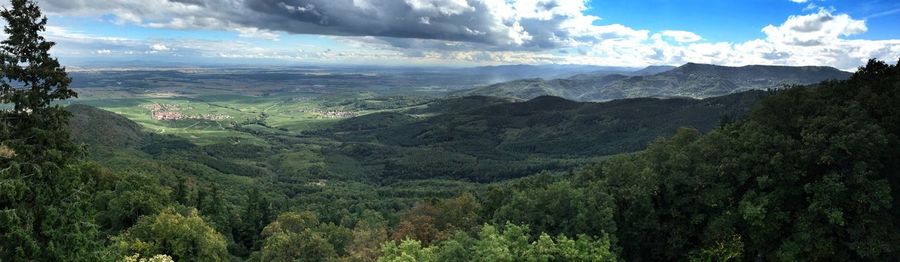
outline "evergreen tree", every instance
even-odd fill
[[[69,114],[53,102],[77,96],[68,86],[71,80],[55,58],[50,57],[49,50],[55,44],[46,40],[39,34],[44,31],[47,20],[33,1],[25,0],[11,0],[11,9],[3,9],[0,14],[7,24],[4,30],[8,37],[0,43],[0,103],[13,107],[0,113],[0,187],[0,257],[27,260],[68,260],[74,257],[87,259],[98,250],[96,243],[97,226],[93,221],[90,206],[91,189],[88,182],[93,174],[77,162],[81,150],[71,141],[67,126]]]

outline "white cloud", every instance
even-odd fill
[[[66,27],[47,25],[49,26],[45,26],[45,31],[43,34],[45,37],[67,39],[65,40],[81,42],[100,41],[119,42],[130,41],[126,38],[106,36],[98,36],[86,34]]]
[[[845,14],[834,15],[829,11],[821,8],[819,12],[807,15],[791,16],[781,26],[768,25],[761,30],[766,34],[768,39],[773,42],[783,44],[805,46],[819,46],[838,41],[840,37],[863,33],[868,30],[864,20],[856,20]]]
[[[677,42],[682,43],[696,42],[702,40],[702,37],[692,32],[685,31],[671,30],[661,31],[662,36],[668,37],[672,39]]]
[[[244,27],[235,29],[239,33],[239,37],[246,38],[251,38],[264,39],[272,41],[278,41],[280,37],[279,34],[271,31],[248,27]]]
[[[99,50],[109,50],[108,55],[173,55],[230,59],[274,59],[311,62],[380,63],[458,63],[468,64],[535,63],[564,63],[639,66],[654,64],[678,65],[687,62],[714,63],[726,65],[764,64],[781,65],[828,65],[851,71],[871,57],[893,61],[900,57],[900,40],[869,40],[848,38],[868,31],[865,20],[822,8],[812,13],[787,17],[784,22],[760,28],[765,37],[743,42],[711,42],[693,32],[679,30],[651,31],[620,24],[604,23],[600,18],[586,14],[586,0],[528,0],[506,1],[482,0],[253,0],[45,0],[40,4],[57,15],[98,17],[115,13],[114,22],[157,28],[222,30],[235,32],[243,38],[278,40],[285,42],[284,46],[267,45],[263,47],[243,39],[212,41],[193,39],[131,39],[87,34],[67,27],[49,26],[45,36],[60,43],[54,50],[58,53],[87,55]],[[283,39],[294,33],[326,34],[337,46],[304,46],[300,52],[297,45]],[[277,4],[292,5],[292,13]]]
[[[805,3],[809,1],[807,0],[790,0],[791,2],[798,3]]]
[[[156,43],[158,44],[153,44],[150,46],[150,50],[156,52],[160,52],[169,51],[170,49],[170,48],[163,44]]]

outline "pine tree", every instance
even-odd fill
[[[49,51],[54,45],[39,34],[44,31],[47,20],[34,2],[27,0],[12,0],[12,9],[4,9],[0,14],[8,23],[4,30],[8,38],[0,43],[0,103],[13,105],[13,109],[3,113],[3,125],[10,144],[19,156],[35,162],[49,161],[62,164],[67,158],[66,154],[73,151],[75,147],[69,138],[67,126],[69,114],[56,105],[51,105],[54,101],[77,97],[76,93],[68,87],[71,81],[66,72],[56,59],[50,56]]]
[[[0,14],[7,24],[4,30],[9,37],[0,43],[0,103],[13,108],[0,112],[0,194],[0,257],[16,260],[66,260],[76,258],[87,259],[98,250],[95,245],[97,227],[90,212],[90,190],[86,181],[90,176],[90,170],[79,167],[78,156],[82,151],[71,141],[68,129],[69,114],[53,102],[77,96],[68,86],[71,80],[55,58],[50,57],[49,50],[55,44],[46,40],[39,34],[44,31],[47,20],[32,0],[11,0],[11,9],[4,8]]]

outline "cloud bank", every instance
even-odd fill
[[[149,27],[182,29],[195,28],[231,30],[244,32],[282,32],[298,34],[316,34],[342,36],[368,36],[441,40],[480,43],[517,49],[527,48],[536,49],[556,48],[589,43],[597,43],[606,39],[628,37],[642,37],[647,33],[618,25],[597,26],[592,23],[600,18],[584,14],[587,1],[575,0],[531,0],[509,1],[487,0],[105,0],[46,0],[40,2],[46,10],[52,13],[80,15],[95,15],[114,14],[119,23],[134,23]]]
[[[240,41],[202,44],[184,39],[166,42],[164,50],[154,45],[160,42],[137,43],[121,39],[47,32],[64,44],[92,45],[89,50],[104,50],[103,54],[147,53],[212,56],[227,58],[245,58],[310,60],[343,59],[353,63],[355,57],[384,61],[432,63],[567,63],[636,66],[656,64],[679,64],[687,62],[713,63],[727,65],[764,64],[793,65],[828,65],[850,70],[872,58],[893,60],[900,56],[900,40],[863,40],[850,37],[868,31],[865,21],[821,8],[810,13],[787,17],[783,23],[761,26],[764,38],[741,42],[708,42],[698,34],[676,28],[654,32],[616,24],[606,24],[598,17],[586,14],[588,0],[235,0],[44,0],[39,3],[50,14],[91,17],[112,16],[113,22],[153,28],[222,30],[236,32],[241,38],[277,41],[287,34],[323,35],[345,46],[339,50],[298,50],[287,48],[259,48]]]

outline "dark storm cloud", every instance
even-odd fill
[[[155,27],[228,29],[232,27],[240,27],[300,34],[312,34],[350,36],[369,36],[398,38],[443,40],[486,44],[511,49],[548,49],[576,43],[591,44],[610,38],[641,36],[629,28],[621,27],[625,32],[593,32],[596,28],[591,24],[595,17],[586,16],[581,12],[585,9],[583,0],[540,0],[527,5],[505,1],[479,0],[104,0],[45,0],[40,3],[51,12],[67,14],[111,14],[124,21],[144,24]]]
[[[508,26],[492,24],[491,17],[486,15],[486,7],[478,3],[453,6],[443,9],[426,6],[413,6],[404,1],[375,1],[370,6],[369,2],[346,0],[259,0],[245,2],[246,7],[259,15],[260,20],[240,20],[243,25],[292,33],[372,36],[381,36],[407,38],[436,39],[473,42],[502,43],[506,40],[502,28]]]
[[[792,26],[791,25],[791,29],[796,31],[805,33],[814,32],[818,31],[822,29],[824,24],[835,19],[833,16],[827,15],[819,16],[812,19],[808,19],[800,22]]]

